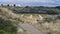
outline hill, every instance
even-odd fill
[[[27,14],[25,13],[32,14],[60,14],[60,9],[57,8],[59,7],[42,7],[44,6],[40,7],[42,6],[35,7],[31,7],[28,6],[24,7],[20,7],[8,8],[11,9],[13,12],[21,14],[19,13],[21,13],[25,14],[23,13]]]
[[[60,22],[60,9],[53,7],[44,7],[46,8],[42,7],[27,7],[29,8],[25,7],[17,8],[13,7],[15,8],[8,8],[11,10],[15,13],[20,15],[20,17],[23,21],[28,23],[35,27],[41,31],[45,34],[60,34],[60,26],[59,28],[60,24],[59,26]]]
[[[22,20],[21,21],[18,14],[13,13],[11,10],[8,9],[3,7],[0,7],[0,34],[16,34],[19,33],[19,34],[21,33],[21,34],[25,34],[25,32],[24,29],[20,27],[20,28],[18,27],[18,23],[22,23]],[[19,29],[22,30],[23,32],[20,31],[18,32]],[[20,33],[19,33],[20,32]]]
[[[44,8],[44,7],[28,7],[28,8],[27,7],[14,7],[12,8],[12,7],[7,7],[8,11],[7,14],[2,12],[1,16],[3,17],[4,16],[4,18],[6,18],[12,21],[15,21],[15,24],[16,22],[20,22],[21,23],[23,22],[23,23],[25,22],[30,24],[44,33],[44,34],[60,34],[60,27],[59,26],[60,26],[60,9],[57,8],[54,8],[54,7],[46,7]],[[8,13],[9,11],[10,13]],[[6,8],[5,8],[6,9]],[[2,10],[1,11],[2,11]],[[11,11],[11,12],[10,11]],[[12,14],[11,13],[12,13]],[[7,16],[8,15],[8,16]],[[19,24],[19,23],[18,24]]]

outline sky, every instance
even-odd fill
[[[60,0],[0,0],[0,4],[19,4],[23,6],[60,6]]]

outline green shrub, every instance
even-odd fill
[[[3,30],[0,30],[0,34],[12,34],[9,32],[7,32]]]
[[[8,20],[6,20],[0,17],[0,33],[4,34],[6,33],[7,34],[7,33],[10,34],[11,33],[12,34],[16,34],[17,32],[17,27],[12,24],[12,21]],[[2,32],[3,32],[4,33],[2,33]]]
[[[49,18],[45,18],[45,20],[43,21],[50,23],[52,20]]]
[[[50,17],[44,18],[44,21],[50,23],[52,21],[54,21],[54,17],[48,16]]]
[[[51,34],[51,32],[47,32],[47,34]]]

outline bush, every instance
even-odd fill
[[[44,21],[50,23],[52,21],[54,21],[53,17],[49,16],[50,17],[44,18]]]
[[[54,7],[60,9],[60,6],[59,6]]]
[[[47,32],[47,34],[51,34],[51,32]]]
[[[60,19],[60,13],[57,17],[57,19]]]
[[[16,34],[17,32],[17,27],[12,24],[12,21],[8,20],[6,20],[0,17],[0,33],[5,34],[8,34],[6,33],[11,34],[9,33],[13,34]],[[4,33],[2,33],[2,32],[3,32]]]
[[[0,30],[0,34],[12,34],[9,32],[7,32],[3,30]]]

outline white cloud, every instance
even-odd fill
[[[0,0],[1,1],[7,1],[5,2],[10,1],[8,2],[13,1],[18,1],[29,2],[45,2],[49,1],[48,2],[53,0]]]
[[[54,2],[54,0],[16,0],[18,1],[22,2],[20,1],[25,2],[41,2],[45,3]]]
[[[0,0],[0,2],[37,2],[48,3],[54,3],[56,1],[60,1],[60,0]]]
[[[0,2],[11,2],[15,0],[13,0],[0,0]]]

